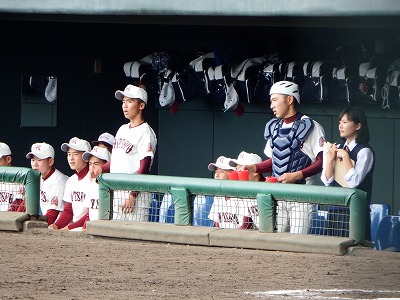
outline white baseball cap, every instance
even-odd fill
[[[89,152],[85,152],[82,156],[83,160],[88,161],[89,161],[91,156],[94,156],[98,158],[108,162],[110,160],[111,154],[106,148],[96,146]]]
[[[34,155],[35,156],[40,159],[53,158],[55,157],[55,153],[54,148],[50,145],[46,143],[42,142],[44,143],[36,143],[31,146],[31,152],[29,152],[26,156],[27,159],[31,159]]]
[[[92,144],[96,146],[99,145],[100,142],[110,144],[108,145],[112,146],[114,145],[115,137],[111,134],[107,132],[103,133],[99,136],[97,141],[92,141]]]
[[[256,154],[252,153],[248,153],[244,151],[242,151],[239,155],[237,159],[234,159],[229,162],[229,165],[233,167],[235,167],[238,165],[248,165],[260,163],[262,162],[262,160],[260,156]]]
[[[220,156],[215,163],[211,163],[207,166],[210,171],[214,171],[218,168],[225,170],[234,170],[234,167],[230,166],[228,162],[232,159],[224,156]]]
[[[74,137],[70,139],[69,143],[63,143],[61,146],[61,150],[65,152],[68,152],[69,148],[71,148],[78,151],[86,152],[90,152],[91,150],[91,145],[86,140],[80,139],[76,137]]]
[[[129,86],[128,84],[124,90],[124,91],[117,90],[115,93],[115,98],[122,101],[124,96],[129,98],[136,99],[140,99],[147,104],[147,102],[148,96],[146,91],[142,88],[129,84]]]
[[[12,154],[10,149],[8,145],[2,142],[0,142],[0,158],[4,156],[7,156]]]

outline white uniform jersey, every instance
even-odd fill
[[[257,200],[254,198],[245,198],[240,201],[243,201],[244,209],[244,216],[250,217],[252,219],[254,228],[255,229],[259,228],[259,214]]]
[[[149,217],[149,209],[151,204],[152,198],[152,192],[139,192],[137,195],[135,205],[132,212],[128,213],[122,213],[122,204],[125,200],[129,198],[130,191],[115,190],[113,194],[114,195],[113,202],[113,220],[122,220],[137,221],[141,222],[148,221]]]
[[[98,207],[99,199],[99,188],[98,184],[95,180],[91,180],[90,185],[88,188],[88,195],[85,200],[85,207],[88,208],[89,212],[89,220],[91,221],[98,220],[99,218],[99,205]]]
[[[246,214],[247,217],[245,206],[244,208],[242,199],[224,197],[222,196],[214,196],[214,202],[210,210],[209,219],[213,220],[216,227],[225,228],[238,229],[242,226],[243,222],[243,218]]]
[[[325,140],[325,136],[323,128],[319,123],[314,120],[313,119],[314,127],[304,142],[301,149],[311,160],[311,163],[314,163],[319,152],[323,152],[323,148]],[[271,158],[272,156],[271,139],[269,139],[266,144],[264,151],[267,157]],[[315,176],[306,178],[306,184],[314,184]],[[286,124],[284,121],[282,124],[282,128],[289,128],[293,126],[293,122]],[[308,116],[302,115],[301,119],[308,118]]]
[[[49,209],[53,209],[58,211],[62,211],[64,207],[64,203],[63,199],[65,186],[68,179],[68,176],[56,169],[52,175],[45,180],[41,177],[40,184],[40,206],[42,214],[45,215]]]
[[[136,127],[130,128],[130,124],[125,124],[121,126],[116,135],[111,158],[110,173],[115,173],[136,174],[140,167],[140,160],[150,155],[152,164],[156,149],[157,141],[156,136],[152,128],[146,123],[144,123]]]
[[[25,195],[25,189],[23,185],[15,183],[7,182],[0,182],[0,211],[7,211],[9,208],[12,202],[18,198],[24,198],[19,196]]]
[[[73,218],[72,222],[76,222],[78,220],[86,213],[87,209],[85,205],[85,201],[88,196],[89,190],[88,188],[90,184],[90,173],[88,173],[83,179],[79,180],[76,174],[72,175],[67,181],[65,187],[64,196],[63,198],[65,202],[72,203],[73,214]]]

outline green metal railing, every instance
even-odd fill
[[[178,177],[154,175],[103,174],[99,178],[99,220],[112,220],[112,190],[145,191],[163,193],[171,192],[175,206],[175,225],[191,225],[191,211],[190,194],[198,194],[246,198],[256,198],[260,217],[259,232],[273,232],[275,224],[275,201],[279,200],[318,204],[336,205],[347,206],[350,212],[349,227],[349,237],[358,243],[365,240],[366,212],[366,193],[360,190],[347,188],[289,184],[284,184],[257,182],[221,180],[187,177]]]
[[[25,203],[26,207],[26,213],[30,215],[39,215],[40,209],[40,173],[37,171],[30,168],[18,167],[6,167],[2,166],[0,169],[0,182],[5,182],[16,183],[21,184],[25,186],[25,193],[26,199]]]

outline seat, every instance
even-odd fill
[[[374,244],[375,242],[376,236],[380,221],[381,221],[383,217],[387,216],[390,212],[390,208],[389,204],[370,204],[370,208],[371,226],[371,240]]]
[[[389,215],[384,217],[383,217],[379,224],[378,230],[376,236],[376,241],[374,247],[375,250],[384,250],[389,251],[400,252],[400,216],[396,215]]]
[[[309,234],[318,235],[325,235],[327,226],[328,224],[328,211],[322,210],[321,210],[319,205],[315,205],[315,211],[313,212],[313,216],[311,224],[309,231]]]

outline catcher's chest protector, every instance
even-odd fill
[[[273,119],[267,123],[265,135],[266,139],[271,138],[272,150],[273,174],[276,178],[287,172],[295,172],[303,169],[311,164],[311,160],[301,149],[303,143],[310,133],[314,126],[313,121],[309,118],[300,119],[301,115],[297,119],[290,128],[282,128],[283,120]],[[302,183],[305,181],[303,180],[298,182],[298,183]]]

